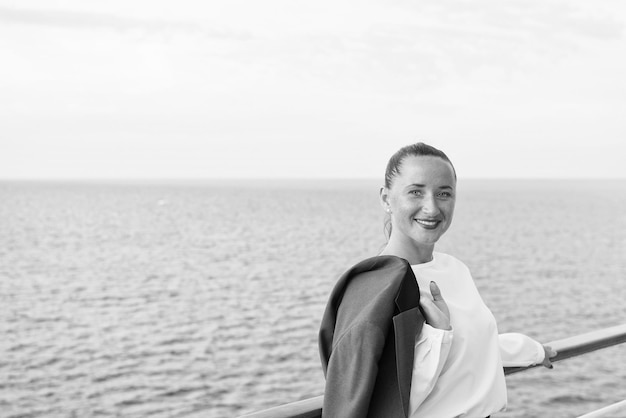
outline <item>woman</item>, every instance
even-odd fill
[[[506,390],[503,366],[526,366],[541,363],[548,367],[555,352],[522,334],[498,334],[495,319],[480,297],[467,267],[454,257],[434,251],[435,244],[451,225],[455,205],[456,175],[453,165],[444,153],[426,144],[419,143],[401,148],[389,161],[380,195],[381,203],[390,220],[389,240],[380,255],[360,262],[342,275],[331,294],[320,328],[320,350],[326,383],[322,416],[331,418],[368,417],[486,417],[506,408]]]

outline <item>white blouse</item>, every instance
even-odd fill
[[[434,253],[432,261],[411,266],[415,274],[422,296],[432,297],[429,288],[430,281],[436,282],[449,308],[452,330],[446,331],[434,328],[426,324],[416,342],[409,408],[409,417],[449,418],[454,417],[485,417],[505,409],[507,401],[503,366],[526,366],[542,362],[545,355],[543,347],[540,343],[522,334],[513,333],[498,335],[495,318],[480,297],[469,270],[461,261],[447,254]]]

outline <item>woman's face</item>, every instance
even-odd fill
[[[433,156],[407,156],[402,161],[398,175],[394,178],[390,189],[383,188],[381,195],[384,207],[390,212],[392,225],[392,233],[390,240],[398,241],[404,245],[412,245],[418,247],[432,247],[447,230],[451,224],[455,205],[456,178],[451,164],[441,158]]]

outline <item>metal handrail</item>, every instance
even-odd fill
[[[616,416],[614,414],[619,412],[621,415],[619,416],[624,416],[626,411],[626,400],[624,400],[613,404],[591,412],[578,417],[579,418],[601,418],[610,415]]]
[[[587,353],[626,342],[626,323],[612,327],[598,330],[575,336],[557,340],[545,343],[559,353],[550,360],[556,362]],[[239,418],[320,418],[321,416],[323,401],[323,396],[319,396],[287,404],[242,416]],[[505,374],[511,374],[526,370],[541,365],[535,365],[526,367],[505,367]]]
[[[552,362],[560,361],[577,356],[622,343],[626,342],[626,323],[612,327],[598,330],[546,343],[548,345],[558,353],[555,357],[551,358]],[[527,367],[511,367],[505,368],[505,374],[512,374],[535,367],[541,366],[540,364]]]

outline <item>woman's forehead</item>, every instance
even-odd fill
[[[427,181],[447,182],[452,184],[456,183],[453,169],[451,164],[440,157],[432,156],[408,156],[403,159],[399,168],[398,178],[404,181],[413,182],[418,180]]]

